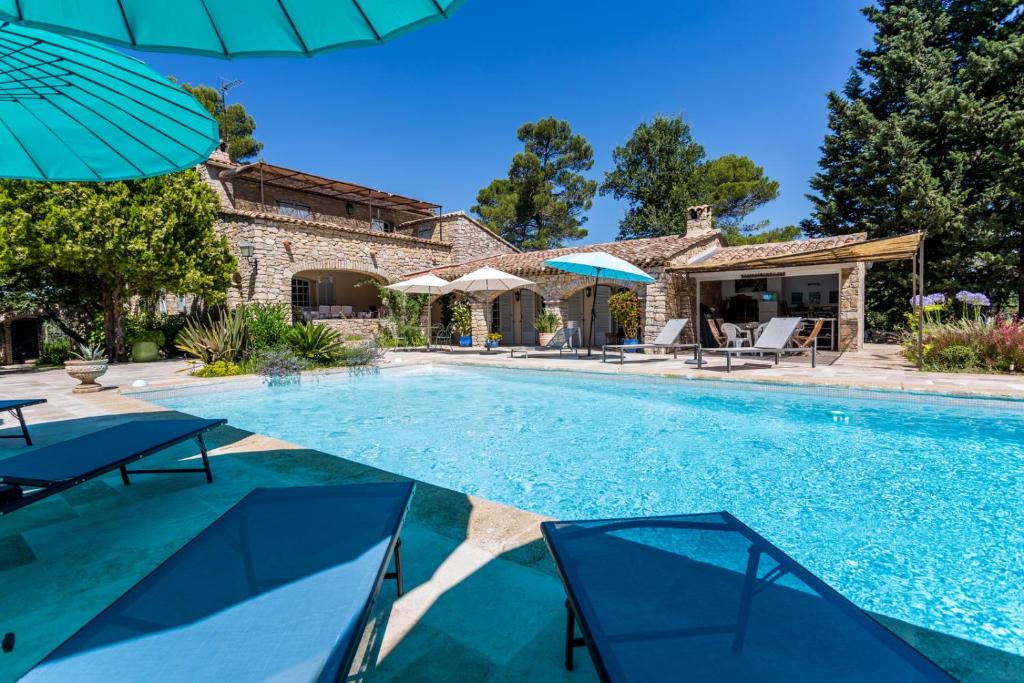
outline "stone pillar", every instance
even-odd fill
[[[473,298],[469,300],[469,306],[471,311],[473,347],[483,347],[486,340],[489,328],[487,317],[487,313],[489,308],[489,302],[485,302],[481,299]]]
[[[839,335],[839,348],[843,351],[851,351],[860,349],[864,333],[864,303],[863,299],[865,272],[864,264],[858,264],[851,268],[842,268],[839,277],[839,311],[838,315]]]
[[[683,317],[689,318],[691,322],[684,330],[681,336],[682,343],[692,342],[693,330],[693,322],[697,319],[692,313],[694,299],[692,289],[683,276],[668,273],[652,274],[659,278],[657,282],[646,285],[645,316],[642,331],[644,342],[650,343],[659,335],[669,319]]]
[[[551,299],[553,300],[544,299],[544,308],[546,311],[554,313],[558,317],[560,322],[559,325],[564,326],[565,322],[568,318],[568,302],[561,299]]]

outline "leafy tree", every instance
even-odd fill
[[[716,223],[738,239],[766,225],[746,226],[743,221],[753,210],[778,197],[779,183],[766,177],[763,169],[747,157],[731,154],[707,161],[704,148],[694,138],[689,126],[681,116],[668,117],[659,115],[650,123],[641,123],[626,144],[613,150],[614,170],[607,172],[599,191],[620,200],[625,199],[629,206],[620,226],[618,240],[685,233],[688,206],[713,204]],[[799,234],[799,231],[778,231],[772,235]]]
[[[593,167],[593,150],[585,138],[572,132],[568,122],[549,117],[536,122],[523,124],[517,131],[517,137],[524,145],[524,150],[514,156],[507,177],[494,180],[477,194],[477,205],[471,207],[485,225],[516,246],[527,249],[545,249],[560,246],[567,240],[579,239],[586,236],[584,212],[590,209],[597,187],[597,182],[585,179],[581,173]]]
[[[863,11],[876,28],[873,47],[859,51],[857,63],[842,93],[828,94],[829,132],[825,139],[817,175],[812,180],[813,215],[801,227],[810,235],[834,235],[865,231],[874,239],[923,229],[928,232],[926,284],[929,290],[967,290],[987,292],[997,307],[1017,306],[1024,313],[1024,238],[1020,216],[1024,214],[1024,15],[1017,0],[966,2],[958,0],[885,0]],[[868,301],[874,319],[894,328],[901,325],[911,288],[908,264],[878,264],[868,273],[873,296]]]
[[[226,106],[221,94],[217,89],[204,85],[183,84],[182,87],[196,98],[218,122],[220,128],[222,143],[226,145],[226,151],[233,162],[246,162],[255,158],[263,148],[264,144],[253,137],[256,126],[255,120],[240,103],[233,103]]]
[[[154,297],[162,290],[193,293],[213,303],[223,300],[236,266],[225,238],[215,234],[213,226],[219,204],[214,193],[193,169],[188,171],[139,181],[106,183],[46,183],[10,180],[0,182],[0,272],[9,277],[37,270],[50,273],[53,283],[90,283],[91,289],[70,294],[98,300],[102,312],[108,357],[120,359],[124,350],[124,317],[131,297]],[[33,280],[21,280],[23,292],[39,293]]]
[[[730,154],[709,161],[701,167],[706,179],[708,196],[703,203],[713,204],[713,212],[716,222],[721,226],[738,227],[749,233],[767,224],[760,224],[753,226],[744,225],[743,220],[754,210],[778,197],[779,191],[779,183],[766,177],[763,168],[755,164],[749,157]]]
[[[602,195],[610,194],[617,200],[625,199],[629,205],[626,214],[620,223],[619,239],[660,236],[685,232],[687,207],[702,204],[708,195],[707,178],[702,169],[705,158],[705,149],[694,140],[689,126],[680,116],[668,117],[657,115],[651,123],[641,122],[624,146],[616,147],[613,153],[615,168],[607,173],[600,189]]]
[[[86,344],[88,331],[101,312],[96,278],[87,275],[73,274],[51,268],[3,263],[0,267],[0,311],[17,311],[36,312],[48,319],[77,344]]]

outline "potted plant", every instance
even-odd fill
[[[498,347],[502,337],[501,333],[497,332],[492,332],[487,335],[487,339],[485,343],[485,348],[492,349]]]
[[[553,337],[561,322],[558,316],[553,312],[544,310],[534,318],[534,326],[538,336],[538,344],[542,346],[548,344]]]
[[[67,374],[73,378],[79,380],[80,384],[73,389],[73,393],[85,393],[99,391],[104,388],[95,381],[107,371],[108,362],[101,345],[88,346],[82,343],[77,351],[72,352],[73,359],[64,362]]]
[[[472,319],[470,307],[465,302],[459,302],[452,308],[452,324],[455,330],[459,335],[459,345],[463,347],[468,347],[472,346]]]
[[[635,292],[627,290],[613,295],[609,298],[608,304],[611,316],[623,329],[625,340],[622,342],[626,345],[634,345],[639,344],[639,333],[642,314],[639,298]]]
[[[131,357],[133,362],[150,362],[159,359],[159,351],[165,342],[165,337],[162,331],[158,330],[144,330],[134,335],[128,340],[131,347]]]

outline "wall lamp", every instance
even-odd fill
[[[254,268],[256,268],[258,264],[258,259],[254,258],[254,244],[248,240],[242,240],[239,244],[240,255]]]

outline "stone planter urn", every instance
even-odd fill
[[[548,344],[554,336],[555,332],[538,332],[537,334],[539,346],[544,346]]]
[[[65,368],[68,375],[75,379],[79,380],[80,384],[72,389],[73,393],[87,393],[100,391],[104,388],[95,381],[106,372],[108,367],[108,359],[99,360],[71,360],[65,361]]]

